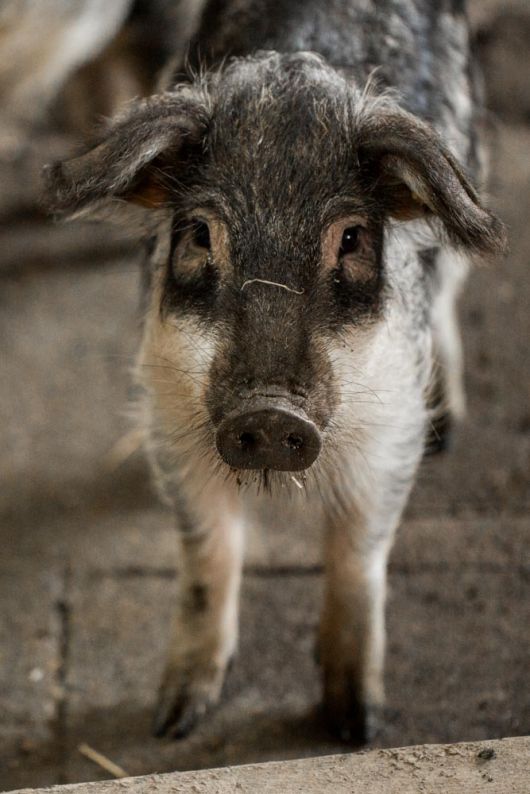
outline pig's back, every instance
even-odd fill
[[[398,90],[407,109],[436,124],[443,126],[443,105],[456,117],[466,113],[466,98],[471,92],[469,74],[470,70],[469,37],[464,0],[212,0],[206,6],[201,27],[191,48],[191,64],[211,66],[230,55],[243,56],[262,50],[275,50],[282,52],[309,50],[318,52],[339,69],[346,69],[361,85],[376,68],[379,84]]]

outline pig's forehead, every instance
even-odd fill
[[[264,88],[276,93],[288,86],[297,88],[312,87],[317,91],[319,87],[338,92],[348,90],[351,82],[345,78],[321,56],[313,52],[305,51],[282,53],[272,52],[261,52],[249,57],[236,57],[228,60],[220,70],[211,73],[205,79],[211,89],[221,96],[226,97],[243,89],[254,89],[260,92]]]
[[[287,60],[273,60],[274,67],[266,68],[269,61],[240,61],[219,78],[212,92],[212,112],[209,141],[212,151],[220,153],[238,147],[242,156],[249,155],[255,156],[258,150],[273,146],[278,150],[288,146],[317,149],[327,142],[337,144],[349,136],[355,114],[356,91],[336,72],[314,55],[308,59],[291,55]]]
[[[205,171],[214,186],[245,194],[248,199],[265,195],[292,203],[298,201],[310,202],[312,197],[320,200],[323,194],[333,195],[341,186],[342,178],[351,177],[357,166],[354,137],[352,98],[343,85],[337,90],[325,81],[316,81],[304,74],[304,79],[279,79],[275,76],[258,81],[252,80],[239,81],[215,102],[204,148]]]

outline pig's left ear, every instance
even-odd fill
[[[169,93],[133,103],[128,109],[125,115],[115,121],[94,146],[79,157],[44,167],[45,202],[51,211],[62,214],[86,213],[116,201],[129,202],[156,209],[164,206],[170,197],[170,167],[174,178],[175,170],[191,148],[199,146],[206,126],[205,106],[192,97]]]
[[[501,221],[481,205],[478,195],[455,158],[448,150],[433,129],[412,115],[397,108],[381,108],[365,116],[360,126],[358,143],[360,160],[369,170],[373,179],[378,200],[385,208],[387,214],[399,220],[407,220],[437,216],[441,221],[450,240],[456,245],[478,253],[493,254],[503,252],[506,246],[505,230]]]

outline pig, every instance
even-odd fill
[[[465,407],[456,300],[471,259],[491,257],[505,248],[504,226],[482,203],[474,183],[482,178],[478,133],[480,90],[471,58],[467,19],[463,0],[303,0],[211,0],[206,6],[185,65],[169,71],[158,95],[130,103],[79,158],[50,166],[45,174],[51,206],[58,213],[109,213],[143,226],[149,239],[144,332],[136,370],[144,392],[142,411],[148,454],[162,496],[175,512],[179,546],[179,593],[168,664],[161,685],[155,720],[156,735],[184,736],[219,699],[226,672],[237,646],[239,595],[245,533],[253,505],[266,503],[281,521],[288,504],[289,515],[318,524],[324,539],[324,597],[317,643],[323,683],[323,712],[332,730],[345,741],[369,742],[380,724],[384,700],[385,584],[388,556],[424,450],[431,422],[462,417]]]

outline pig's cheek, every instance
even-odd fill
[[[201,326],[190,318],[174,316],[170,315],[158,321],[155,326],[150,328],[143,346],[140,366],[143,381],[151,395],[155,409],[164,415],[171,424],[180,424],[205,411],[205,395],[213,353],[213,339]]]

